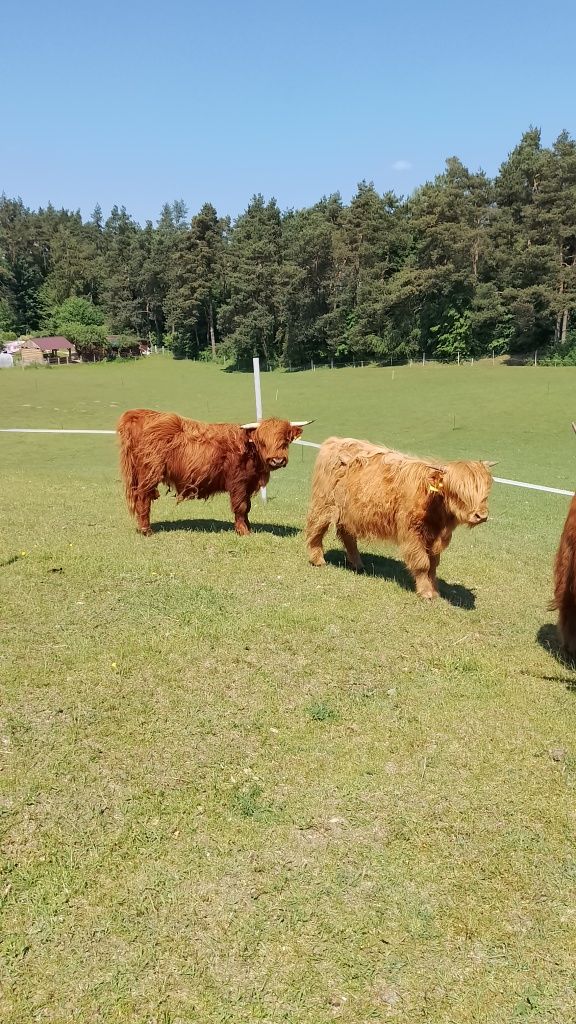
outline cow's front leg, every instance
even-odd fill
[[[432,586],[437,591],[438,587],[437,582],[437,570],[440,559],[440,555],[433,553],[429,555],[430,560],[429,579]]]
[[[251,508],[251,502],[249,497],[243,491],[241,494],[233,493],[230,496],[231,505],[235,521],[235,530],[238,535],[242,536],[250,534],[250,526],[248,518],[248,514]]]
[[[428,575],[429,580],[435,596],[439,593],[438,589],[437,572],[441,554],[449,545],[452,535],[451,531],[444,531],[441,535],[436,538],[427,550],[430,565]]]
[[[433,600],[439,596],[436,581],[432,579],[429,573],[425,571],[414,571],[413,574],[415,582],[416,591],[418,595],[426,600]]]
[[[417,594],[428,601],[438,597],[438,590],[436,580],[436,569],[438,562],[438,558],[431,556],[422,542],[417,536],[410,536],[402,546],[405,563],[414,579]]]

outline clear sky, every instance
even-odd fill
[[[378,190],[405,194],[443,170],[445,157],[457,154],[472,170],[481,167],[492,175],[530,123],[540,127],[547,145],[565,128],[576,135],[576,106],[572,54],[576,23],[576,0],[462,2],[301,0],[290,3],[259,0],[115,0],[22,0],[0,4],[0,190],[34,207],[51,202],[89,214],[98,201],[106,214],[113,203],[124,204],[138,220],[156,219],[163,202],[182,197],[193,214],[205,200],[213,202],[220,213],[239,214],[255,191],[276,197],[282,208],[304,206],[338,189],[348,201],[360,179],[373,180]]]

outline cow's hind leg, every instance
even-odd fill
[[[360,573],[364,571],[364,567],[357,545],[356,537],[341,525],[338,525],[336,532],[338,538],[343,545],[345,549],[348,562],[353,567],[356,572]]]
[[[159,497],[158,488],[138,493],[135,504],[135,510],[138,531],[145,536],[150,536],[152,532],[150,524],[150,515],[151,503]]]
[[[309,562],[314,566],[318,567],[326,565],[325,561],[323,547],[323,539],[330,525],[330,518],[314,519],[309,515],[306,531],[306,540],[308,551]]]

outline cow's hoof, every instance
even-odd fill
[[[309,564],[313,567],[325,567],[327,563],[326,562],[324,558],[320,558],[322,559],[309,559]]]
[[[150,527],[146,529],[139,530],[140,535],[144,537],[151,537],[153,532],[151,528]]]

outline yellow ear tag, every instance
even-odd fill
[[[441,481],[438,487],[437,487],[432,484],[429,484],[429,491],[435,493],[440,493],[442,490],[442,485]]]

